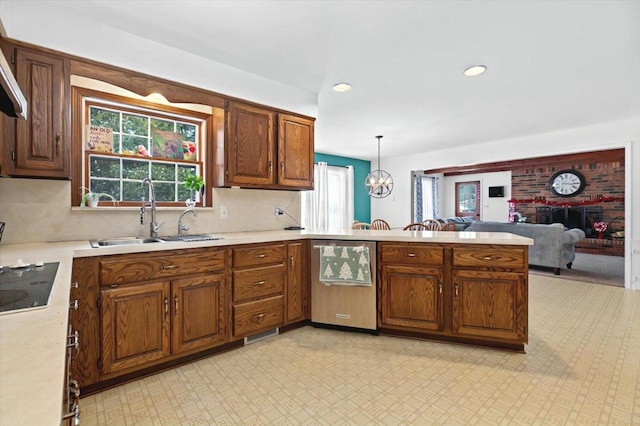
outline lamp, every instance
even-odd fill
[[[378,198],[385,198],[392,192],[393,186],[393,177],[388,173],[380,168],[380,139],[384,136],[376,136],[378,144],[378,169],[373,171],[368,174],[365,180],[365,184],[371,197]]]

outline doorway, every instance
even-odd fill
[[[456,182],[455,187],[455,215],[458,217],[472,217],[476,220],[480,220],[480,181],[470,181],[468,182]]]

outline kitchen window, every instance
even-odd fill
[[[118,205],[123,206],[139,205],[142,193],[141,184],[145,176],[153,180],[156,200],[160,206],[184,206],[191,193],[183,185],[186,176],[193,174],[204,176],[206,161],[207,119],[210,115],[166,105],[151,103],[81,88],[73,88],[77,107],[73,118],[82,121],[73,140],[80,138],[81,152],[81,182],[76,189],[82,194],[88,191],[110,195],[116,203],[107,197],[102,198],[99,205],[104,206]],[[197,193],[197,205],[206,205]]]

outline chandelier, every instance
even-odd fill
[[[365,179],[365,184],[371,197],[378,198],[385,198],[392,192],[393,186],[393,178],[389,173],[381,169],[380,164],[380,139],[384,136],[376,136],[378,144],[378,169],[370,172]]]

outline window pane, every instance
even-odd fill
[[[145,137],[134,136],[128,135],[122,135],[122,144],[123,154],[125,151],[130,154],[142,154],[141,150],[143,149],[150,153],[148,143],[149,139]]]
[[[91,191],[99,193],[106,193],[112,196],[118,201],[120,197],[120,184],[119,180],[109,180],[95,179],[91,179]],[[103,200],[111,200],[107,197],[104,197]]]
[[[94,156],[90,156],[90,176],[93,177],[120,178],[120,160],[117,158],[113,159]]]
[[[182,185],[178,185],[178,201],[185,201],[190,198],[190,190],[189,190]],[[195,199],[199,199],[197,194]]]
[[[166,181],[175,182],[175,166],[172,164],[156,163],[152,163],[151,170],[151,177],[152,181]]]
[[[178,181],[180,182],[184,182],[186,176],[196,174],[196,167],[192,166],[184,166],[180,165],[179,167],[178,165]]]
[[[121,135],[118,133],[114,133],[113,136],[113,152],[116,153],[122,153],[121,148]]]
[[[172,202],[176,201],[175,184],[171,183],[154,183],[154,190],[156,198],[156,201],[161,202]]]
[[[100,126],[110,128],[115,131],[120,131],[120,121],[119,116],[121,115],[117,112],[107,110],[95,107],[90,107],[90,124],[96,126]]]
[[[182,134],[185,141],[189,141],[194,142],[196,141],[196,126],[190,124],[182,123],[177,123],[177,132],[178,132]]]
[[[141,182],[135,182],[125,181],[122,183],[123,187],[123,201],[135,201],[140,202],[142,194]],[[147,192],[145,189],[145,199],[148,200]]]
[[[148,136],[148,126],[149,122],[147,117],[136,115],[124,113],[122,115],[122,133],[133,135]]]
[[[151,126],[152,130],[174,131],[175,126],[173,121],[159,120],[161,119],[152,118],[151,121]]]
[[[123,169],[123,178],[126,179],[136,180],[140,180],[140,181],[149,175],[149,166],[148,162],[144,161],[128,160],[124,160],[122,165]]]

